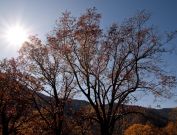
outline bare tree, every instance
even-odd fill
[[[35,105],[41,117],[45,122],[46,126],[50,129],[52,133],[58,135],[62,134],[62,128],[64,120],[65,115],[64,114],[65,107],[74,94],[74,86],[75,88],[73,81],[74,77],[72,73],[68,72],[68,68],[65,64],[61,58],[61,55],[59,55],[58,50],[47,44],[42,44],[40,40],[36,37],[31,37],[30,41],[25,43],[21,49],[20,50],[20,55],[19,57],[22,68],[26,77],[24,77],[24,82],[34,93],[34,97],[33,95]],[[46,95],[48,96],[46,96],[42,95],[41,92]]]
[[[161,65],[163,53],[167,52],[165,45],[173,38],[161,39],[158,32],[153,27],[149,25],[148,21],[151,15],[144,11],[140,12],[135,16],[125,20],[121,25],[114,24],[109,28],[107,32],[103,31],[100,27],[100,20],[101,16],[93,9],[88,9],[85,13],[78,18],[71,17],[69,13],[65,12],[58,22],[53,34],[48,37],[49,45],[59,51],[58,53],[68,66],[70,71],[74,74],[75,79],[77,83],[77,89],[80,90],[93,108],[95,113],[92,118],[99,123],[102,135],[112,135],[116,121],[131,113],[128,109],[122,111],[122,106],[135,98],[137,90],[151,93],[157,96],[162,96],[169,97],[170,89],[175,86],[176,81],[175,77],[164,71],[165,68]]]

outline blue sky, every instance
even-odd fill
[[[125,19],[125,18],[133,16],[138,10],[146,9],[148,11],[152,14],[152,17],[150,23],[156,26],[159,31],[163,32],[172,30],[177,29],[177,0],[0,0],[0,36],[2,35],[2,31],[4,31],[4,23],[12,25],[18,21],[26,27],[31,29],[30,34],[37,34],[40,38],[44,39],[46,34],[51,31],[55,24],[55,21],[60,17],[61,13],[67,10],[72,12],[73,16],[78,16],[84,12],[86,8],[96,7],[98,10],[98,12],[102,14],[102,20],[101,24],[104,29],[108,28],[114,21],[119,23]],[[0,37],[0,59],[7,57],[9,58],[13,56],[17,56],[17,50],[20,48],[15,48],[11,46],[8,46],[6,42]],[[175,104],[174,99],[170,100],[163,100],[158,103],[154,103],[152,97],[146,96],[148,97],[142,99],[138,104],[146,106],[150,105],[155,106],[160,103],[162,107],[172,107],[177,106],[177,101]],[[176,60],[177,58],[177,54],[173,54],[164,56],[165,61],[168,66],[167,70],[172,72],[173,74],[177,75],[176,70],[177,72],[177,64]],[[176,43],[177,45],[177,40],[174,40],[172,44],[177,53]]]

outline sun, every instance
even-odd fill
[[[25,29],[22,25],[18,24],[15,24],[17,25],[7,27],[6,31],[4,36],[5,36],[6,41],[11,45],[21,46],[24,42],[28,40],[28,34],[27,29]]]

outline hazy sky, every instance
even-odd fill
[[[172,30],[177,29],[177,0],[0,0],[0,59],[7,57],[9,58],[13,56],[17,56],[17,51],[19,48],[14,47],[7,44],[2,37],[3,32],[6,31],[5,25],[9,25],[13,26],[16,22],[20,22],[26,28],[30,29],[30,34],[37,34],[40,38],[44,39],[46,34],[51,31],[54,26],[55,22],[60,16],[62,12],[66,11],[70,11],[74,16],[78,16],[84,12],[86,8],[96,7],[98,10],[98,12],[102,14],[102,20],[101,24],[103,28],[108,28],[112,22],[121,22],[125,18],[132,16],[139,10],[146,9],[152,13],[151,23],[156,26],[158,30],[163,32]],[[147,106],[151,103],[153,107],[160,103],[162,107],[172,107],[177,106],[177,101],[176,104],[173,100],[167,101],[163,100],[159,103],[154,103],[151,97],[147,96],[146,98],[142,99],[141,105]],[[177,75],[176,70],[177,72],[177,55],[175,54],[164,56],[166,63],[168,66],[167,70]],[[172,44],[175,50],[177,50],[177,39]]]

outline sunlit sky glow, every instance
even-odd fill
[[[3,37],[4,35],[4,41],[5,39],[8,45],[9,43],[9,46],[12,46],[16,49],[20,47],[24,42],[28,40],[28,33],[26,28],[21,24],[12,24],[14,25],[10,25],[4,28],[4,32]]]
[[[12,57],[16,57],[18,53],[18,51],[22,45],[25,41],[28,41],[28,37],[33,34],[32,33],[33,28],[31,26],[27,26],[24,21],[19,18],[21,17],[11,20],[13,17],[9,19],[5,20],[6,19],[0,16],[1,17],[0,20],[0,58]]]
[[[21,42],[25,40],[28,35],[36,35],[44,40],[47,33],[51,31],[55,24],[55,20],[59,18],[62,12],[66,11],[70,11],[75,16],[79,16],[84,12],[86,8],[95,7],[99,10],[97,11],[102,14],[101,26],[106,29],[114,22],[122,22],[124,18],[132,16],[139,10],[145,9],[153,14],[150,23],[157,27],[158,31],[165,32],[177,29],[177,15],[176,17],[177,9],[177,0],[143,0],[88,0],[25,0],[1,0],[0,3],[0,59],[7,57],[17,56],[17,51],[20,47]],[[163,107],[172,107],[177,106],[177,102],[173,102],[177,97],[170,100],[164,100],[164,99],[159,102],[152,102],[155,100],[150,96],[146,96],[137,104],[145,106],[150,106],[154,107],[159,104]],[[176,75],[177,68],[177,64],[176,60],[177,58],[177,54],[170,54],[164,57],[167,66],[167,70],[171,72]],[[177,41],[175,40],[170,44],[177,53]]]

